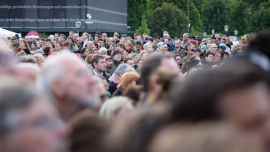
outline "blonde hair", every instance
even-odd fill
[[[141,76],[136,73],[132,71],[128,71],[130,72],[127,72],[122,75],[118,85],[117,84],[117,89],[119,89],[126,90],[128,86],[128,84],[134,80],[136,80],[140,78],[140,77]]]
[[[102,105],[100,110],[99,112],[99,116],[110,122],[112,122],[111,117],[113,114],[117,114],[117,113],[121,108],[123,105],[129,102],[132,102],[130,98],[121,96],[117,96],[119,97],[114,97],[108,100]]]
[[[146,52],[148,51],[144,50],[142,51],[138,54],[138,58],[142,58],[142,56],[144,53],[148,53]]]
[[[87,64],[91,64],[92,62],[92,56],[94,55],[90,54],[86,56],[85,61]]]

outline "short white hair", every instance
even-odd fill
[[[107,53],[107,49],[105,47],[101,47],[99,50],[99,54],[102,54],[103,51],[106,51]]]
[[[167,33],[163,34],[169,36],[171,36]]]
[[[184,36],[189,37],[189,34],[188,33],[184,33],[183,36],[184,38]]]
[[[210,48],[217,46],[216,44],[212,44],[211,43]]]
[[[220,38],[220,35],[218,34],[214,35],[219,37],[217,38]]]

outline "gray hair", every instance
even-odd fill
[[[105,47],[101,47],[99,50],[99,54],[102,54],[103,51],[106,51],[107,53],[107,49]]]
[[[224,38],[227,40],[225,41],[230,41],[230,38],[228,37]]]
[[[189,37],[189,34],[188,33],[184,33],[183,36],[184,38],[184,36]]]
[[[55,38],[55,36],[54,35],[52,35],[48,36],[52,39],[53,42]]]
[[[17,124],[19,118],[18,118],[20,110],[24,109],[31,104],[38,95],[32,90],[24,85],[20,84],[20,82],[16,80],[9,78],[5,78],[1,80],[0,85],[0,132],[0,136],[5,136],[9,135]]]
[[[211,48],[214,46],[218,46],[215,44],[211,44],[210,47]]]
[[[123,74],[129,71],[135,71],[134,68],[133,68],[127,64],[120,64],[117,69],[116,69],[114,73],[119,76],[119,73]]]
[[[78,33],[74,33],[74,35],[77,35],[79,37]]]
[[[218,34],[214,35],[219,37],[217,38],[220,38],[220,35]]]

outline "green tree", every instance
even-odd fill
[[[203,28],[202,19],[201,21],[201,16],[198,10],[195,6],[192,0],[189,0],[189,18],[191,26],[193,26],[195,31],[197,32],[201,32]],[[183,11],[183,13],[187,14],[187,0],[150,0],[150,7],[149,5],[150,10],[153,10],[157,8],[162,6],[164,2],[170,3],[174,3],[177,7]]]
[[[149,35],[151,30],[147,28],[149,27],[148,26],[146,22],[145,15],[143,15],[141,23],[141,27],[140,25],[139,29],[135,30],[140,34],[143,35],[143,33],[147,33],[145,34]]]
[[[250,8],[254,11],[256,11],[259,7],[259,5],[263,2],[267,2],[270,0],[243,0],[243,2],[246,2]]]
[[[194,5],[198,10],[201,15],[201,7],[205,0],[192,0],[194,4]]]
[[[231,13],[231,21],[229,25],[230,26],[229,30],[229,34],[233,34],[234,36],[234,30],[237,29],[239,34],[237,35],[242,35],[246,34],[248,30],[247,26],[248,21],[247,19],[248,15],[247,4],[245,2],[239,1],[235,3],[234,4],[234,5],[230,7],[232,8]]]
[[[257,9],[256,13],[255,11],[251,19],[250,24],[250,28],[251,32],[254,32],[260,30],[264,28],[269,28],[270,26],[270,8],[260,7],[258,11]]]
[[[163,36],[163,31],[168,31],[172,38],[173,37],[178,36],[184,34],[182,33],[188,32],[188,27],[189,21],[184,12],[183,14],[183,11],[179,9],[171,3],[163,3],[162,7],[159,7],[149,13],[147,20],[148,25],[151,31],[151,36]]]
[[[142,26],[141,25],[142,16],[146,14],[147,14],[148,10],[148,0],[128,0],[128,16],[127,18],[128,22],[128,26],[130,26],[129,30],[133,30],[134,31],[140,27],[138,26]]]
[[[212,33],[212,29],[213,29],[218,33],[224,33],[224,27],[227,23],[229,26],[230,21],[230,17],[229,10],[227,3],[226,4],[225,0],[206,0],[202,6],[202,18],[204,30],[205,31],[208,33]]]

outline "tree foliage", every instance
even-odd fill
[[[182,33],[188,32],[188,27],[189,21],[185,14],[186,13],[183,13],[181,9],[179,9],[171,3],[168,3],[164,2],[162,6],[157,8],[151,12],[149,13],[148,17],[147,22],[151,31],[151,36],[163,36],[163,31],[168,31],[172,38],[173,37],[178,36],[184,34]]]
[[[260,7],[260,9],[255,12],[254,13],[251,19],[250,24],[250,28],[251,32],[254,32],[260,30],[264,28],[266,28],[270,27],[270,8]]]
[[[148,26],[146,22],[145,15],[143,15],[141,23],[141,27],[140,25],[139,29],[135,30],[140,34],[143,35],[143,33],[147,33],[145,34],[149,35],[151,30],[147,28],[149,27]]]
[[[201,16],[198,10],[195,6],[192,0],[189,0],[189,18],[191,26],[193,26],[195,31],[200,32],[201,32],[203,28],[202,19],[201,21]],[[183,12],[183,13],[187,14],[187,0],[150,0],[150,7],[149,5],[150,10],[153,10],[157,8],[162,6],[164,2],[171,3],[172,3],[177,6],[177,8],[181,9]]]
[[[141,23],[142,17],[143,15],[147,14],[149,8],[148,7],[148,0],[128,0],[128,26],[130,26],[130,29],[128,30],[132,30],[134,31],[139,28],[140,25],[141,27]]]
[[[206,0],[202,6],[202,18],[204,30],[208,33],[212,33],[212,29],[216,30],[214,31],[220,33],[224,33],[224,27],[227,23],[229,26],[230,20],[229,9],[227,3],[224,1],[226,0]]]

